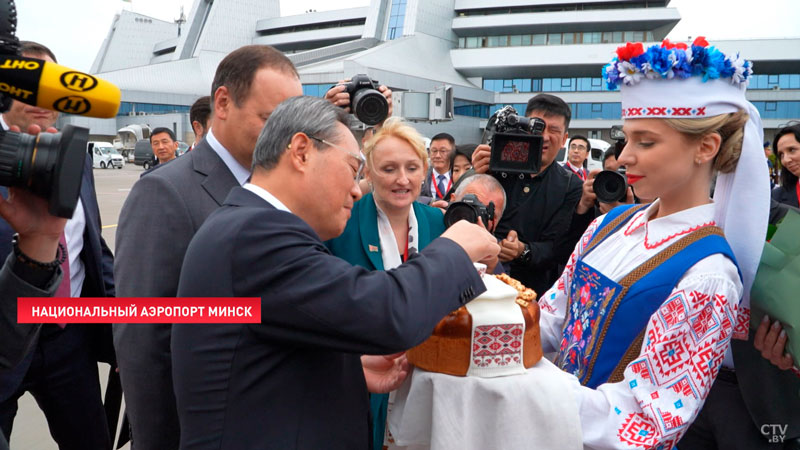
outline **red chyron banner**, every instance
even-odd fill
[[[18,323],[216,323],[261,323],[261,303],[259,298],[77,298],[27,298],[19,297],[18,302]]]

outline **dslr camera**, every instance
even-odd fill
[[[387,118],[388,114],[388,101],[378,89],[379,84],[377,80],[373,80],[364,74],[356,74],[349,82],[342,84],[349,95],[351,112],[362,122],[367,125],[372,126],[379,124]]]
[[[516,110],[511,106],[506,106],[493,114],[488,122],[484,134],[483,143],[491,145],[491,154],[489,166],[490,171],[498,173],[504,173],[534,174],[539,172],[541,168],[542,147],[543,141],[542,134],[546,124],[541,118],[529,118],[518,115]]]
[[[495,213],[495,206],[493,202],[489,202],[488,206],[484,205],[480,202],[475,194],[466,194],[461,201],[450,203],[446,210],[444,218],[445,227],[448,228],[460,220],[466,220],[471,223],[477,224],[479,217],[482,221],[484,226],[488,227],[490,220],[494,219]]]
[[[48,200],[50,214],[65,218],[71,218],[77,205],[85,159],[88,137],[88,129],[66,125],[61,133],[51,134],[45,133],[35,136],[24,133],[0,130],[0,185],[10,187],[20,187]],[[20,44],[15,35],[16,23],[16,10],[13,0],[0,1],[0,61],[5,61],[20,56]],[[11,106],[13,98],[0,93],[0,113],[7,111]],[[9,85],[12,89],[18,87],[14,81],[4,79],[2,70],[0,70],[0,82]]]
[[[596,175],[593,185],[593,189],[599,202],[608,203],[612,203],[625,201],[627,194],[627,182],[625,168],[621,165],[617,171],[605,170]],[[625,145],[625,137],[621,130],[620,126],[616,125],[611,127],[610,136],[615,141],[614,148],[615,159],[619,157]]]

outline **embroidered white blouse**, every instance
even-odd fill
[[[595,449],[617,448],[626,449],[657,448],[672,449],[699,412],[723,361],[731,336],[746,338],[750,311],[737,311],[743,288],[735,265],[725,256],[717,254],[705,258],[689,268],[657,312],[650,317],[641,354],[625,368],[623,382],[606,383],[594,389],[581,386],[576,377],[573,385],[580,413],[585,447]],[[682,237],[701,226],[714,224],[714,204],[702,205],[660,218],[650,219],[659,209],[657,200],[649,207],[639,212],[619,230],[600,244],[582,260],[617,283],[639,265]],[[540,322],[542,343],[545,353],[556,351],[560,345],[567,307],[566,286],[570,285],[575,263],[604,217],[600,216],[592,223],[576,246],[562,275],[555,285],[540,298],[541,317]]]

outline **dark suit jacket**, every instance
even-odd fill
[[[399,268],[389,271],[369,271],[332,256],[316,234],[300,217],[278,210],[253,193],[242,188],[234,188],[222,208],[213,213],[196,234],[185,256],[178,294],[182,296],[261,296],[261,324],[174,325],[172,336],[173,377],[181,425],[181,449],[367,449],[369,444],[368,399],[359,354],[387,354],[409,348],[425,340],[442,317],[486,289],[465,252],[449,239],[437,239]]]
[[[238,185],[234,175],[204,139],[193,151],[157,168],[136,182],[122,208],[116,236],[116,262],[114,267],[119,295],[127,297],[176,297],[181,264],[190,241],[207,217],[223,203],[231,188]],[[168,449],[177,447],[178,423],[171,383],[170,324],[114,324],[114,344],[117,350],[122,384],[132,426],[141,432],[135,439],[142,448]]]
[[[380,241],[377,224],[377,209],[371,192],[354,204],[351,216],[344,231],[340,236],[325,243],[333,254],[353,264],[361,266],[371,270],[384,270]],[[420,250],[424,248],[444,231],[443,216],[440,209],[413,202],[413,206],[418,225],[418,235],[419,243],[415,247]]]
[[[798,202],[797,192],[794,186],[789,187],[788,189],[782,186],[776,186],[772,191],[772,199],[776,201],[796,208],[800,206]]]
[[[85,267],[85,278],[81,293],[81,297],[113,297],[115,293],[113,274],[113,256],[101,235],[101,224],[99,208],[96,197],[91,158],[88,154],[86,157],[79,196],[83,206],[86,223],[83,238],[83,248],[80,257]],[[70,325],[75,326],[88,327],[92,330],[94,347],[91,349],[98,360],[113,363],[115,359],[111,342],[110,325]],[[8,223],[0,218],[0,260],[4,261],[11,252],[11,242],[14,232]],[[21,363],[26,367],[16,367],[13,371],[13,381],[4,377],[0,379],[0,383],[14,383],[19,384],[27,371],[31,358],[25,358]],[[0,194],[7,198],[8,192],[6,187],[0,187]]]

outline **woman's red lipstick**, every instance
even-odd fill
[[[632,184],[631,185],[635,183],[641,179],[645,177],[642,176],[629,174],[627,174],[627,178],[628,184]]]

